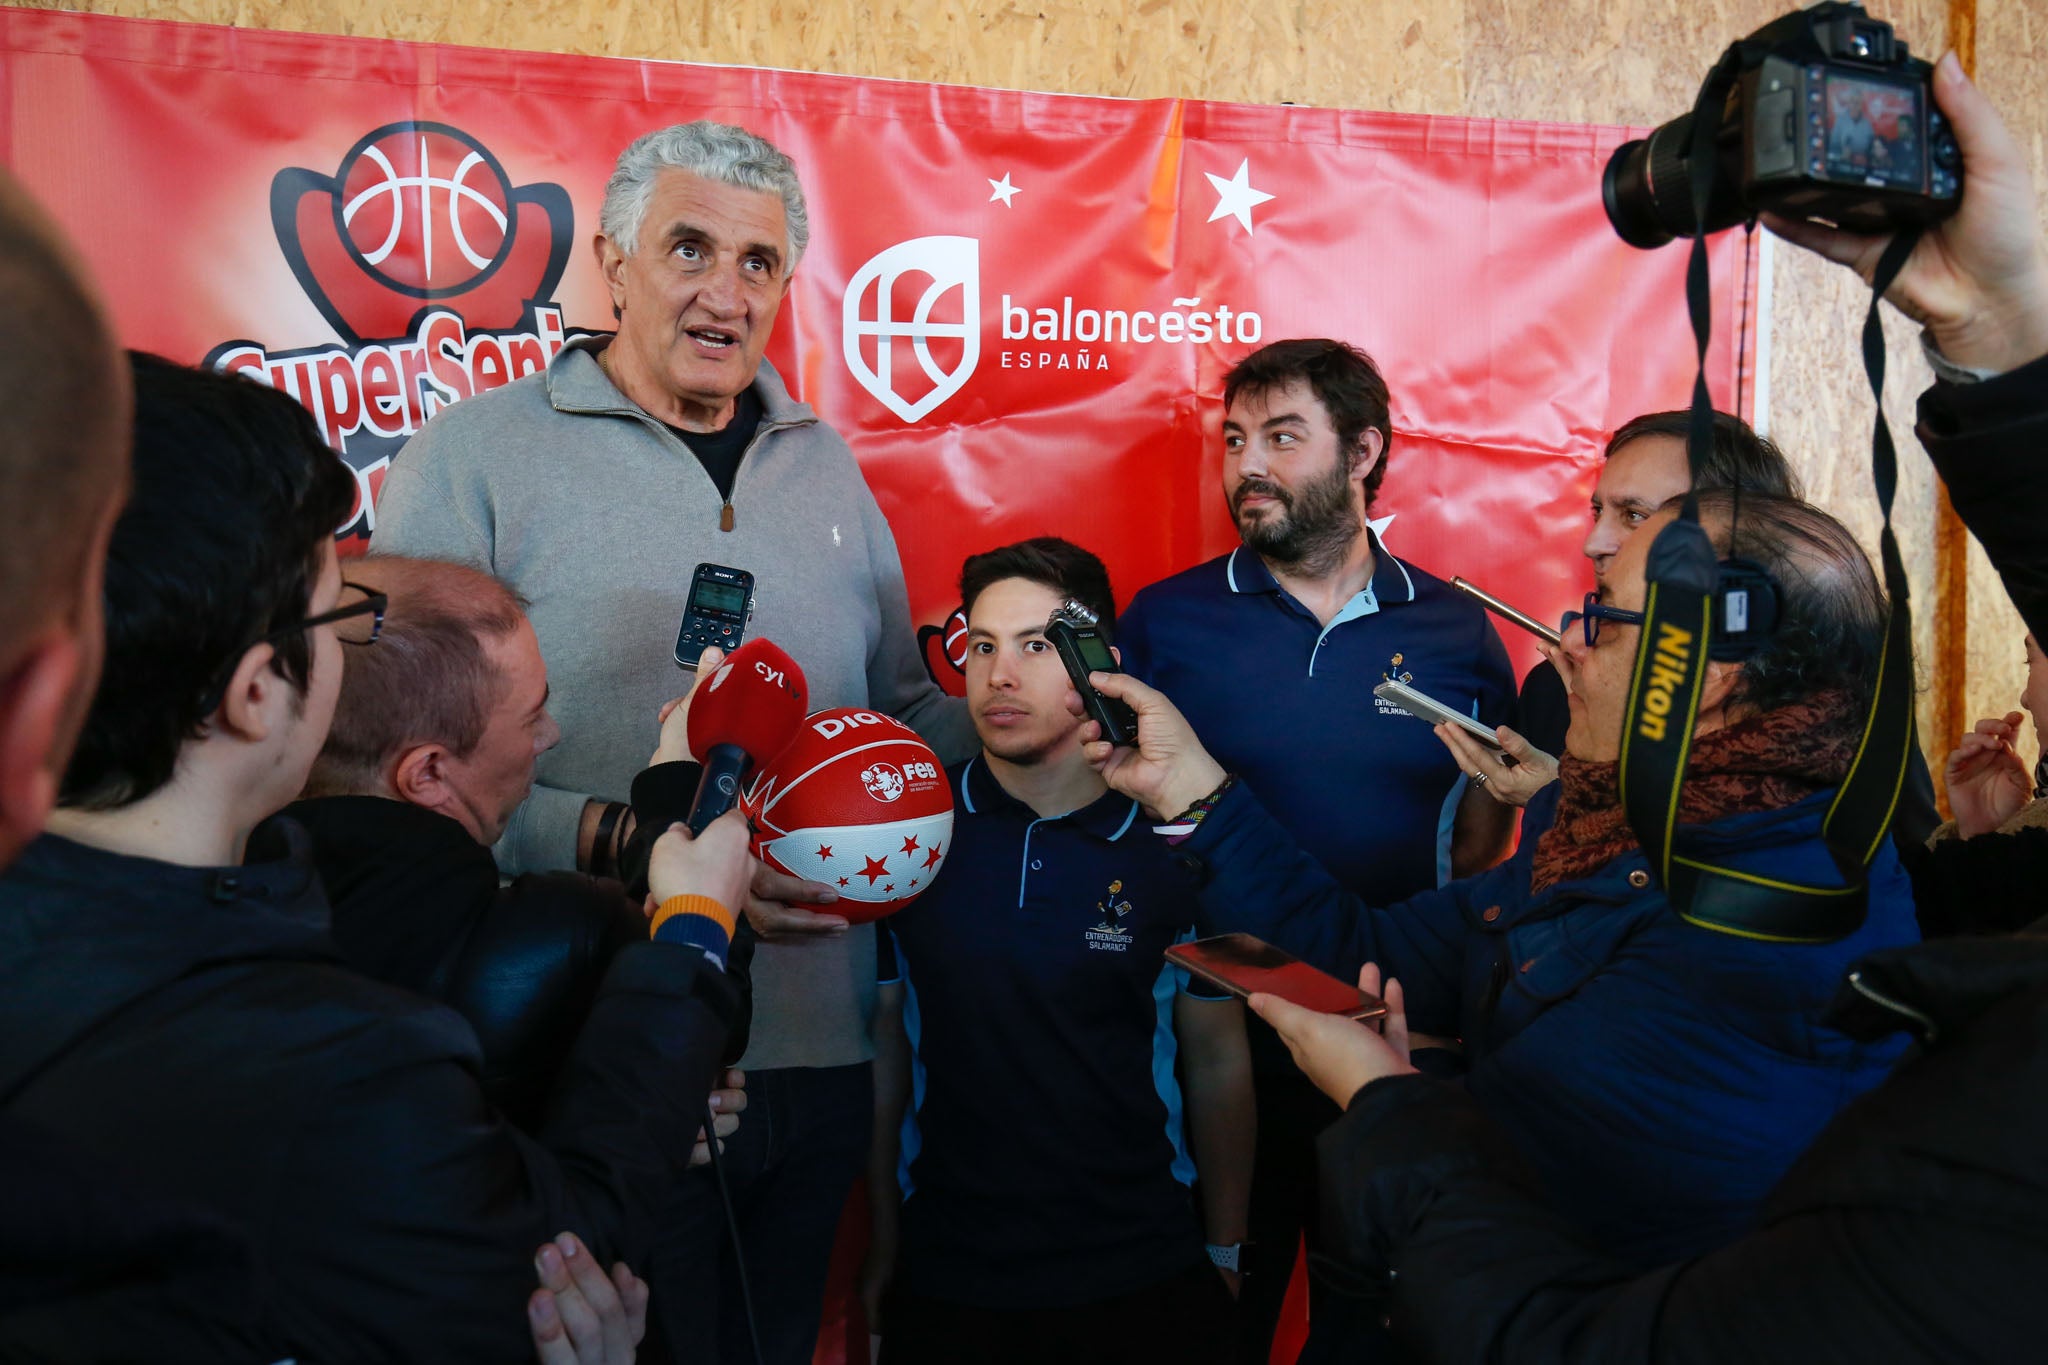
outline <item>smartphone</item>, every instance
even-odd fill
[[[1532,616],[1495,597],[1461,577],[1454,577],[1451,584],[1454,589],[1472,597],[1488,610],[1553,646],[1560,646],[1562,638],[1560,631],[1544,624]]]
[[[1090,672],[1117,673],[1121,670],[1098,626],[1096,615],[1081,604],[1070,599],[1058,608],[1046,625],[1045,634],[1062,659],[1072,683],[1082,699],[1087,716],[1100,726],[1101,738],[1117,746],[1133,746],[1137,740],[1137,718],[1133,709],[1122,701],[1101,695],[1088,682]]]
[[[675,647],[675,662],[685,669],[694,671],[705,647],[716,646],[729,655],[745,638],[746,627],[752,616],[754,577],[742,569],[707,562],[696,565]]]
[[[1169,961],[1242,999],[1258,992],[1271,994],[1314,1011],[1357,1019],[1379,1018],[1387,1013],[1385,1002],[1251,935],[1232,933],[1173,945],[1164,952]]]
[[[1502,747],[1493,730],[1467,715],[1453,710],[1423,693],[1402,683],[1389,680],[1373,688],[1375,696],[1430,724],[1449,723],[1460,727],[1484,744],[1499,751]]]

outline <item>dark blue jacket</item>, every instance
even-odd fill
[[[1746,1231],[1766,1193],[1840,1107],[1881,1080],[1903,1045],[1898,1040],[1859,1043],[1819,1022],[1848,963],[1866,952],[1918,939],[1909,884],[1888,844],[1872,868],[1868,917],[1856,935],[1828,945],[1770,944],[1688,925],[1653,885],[1638,849],[1587,876],[1531,892],[1533,849],[1555,811],[1556,784],[1532,802],[1517,855],[1497,868],[1383,909],[1368,908],[1337,886],[1240,785],[1232,788],[1182,848],[1205,863],[1204,931],[1250,931],[1348,980],[1369,960],[1403,983],[1413,1029],[1465,1039],[1470,1093],[1503,1126],[1540,1178],[1552,1203],[1603,1250],[1644,1264],[1696,1254]],[[1825,795],[1782,810],[1686,828],[1688,848],[1741,869],[1824,882],[1838,877],[1817,833]]]

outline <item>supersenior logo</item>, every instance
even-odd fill
[[[918,423],[961,390],[982,362],[984,330],[979,238],[938,234],[900,242],[870,257],[850,278],[842,304],[842,345],[849,373],[873,397],[905,423]],[[999,368],[1108,372],[1112,356],[1141,345],[1259,344],[1264,334],[1259,313],[1188,295],[1152,308],[1108,308],[1064,294],[1057,303],[1003,293],[998,296]]]
[[[205,363],[285,390],[305,405],[358,478],[357,507],[342,535],[369,534],[376,495],[393,452],[443,407],[545,368],[570,335],[553,297],[573,246],[574,214],[567,191],[551,182],[516,186],[492,152],[469,133],[448,124],[410,121],[384,125],[367,133],[342,155],[332,174],[301,167],[282,168],[272,179],[269,208],[278,247],[300,288],[341,340],[281,348],[245,338],[214,346]]]

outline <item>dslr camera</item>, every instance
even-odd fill
[[[1715,171],[1703,225],[1709,234],[1743,222],[1765,209],[1788,218],[1824,220],[1854,232],[1881,233],[1940,220],[1954,212],[1960,201],[1962,160],[1952,132],[1931,97],[1931,65],[1911,57],[1888,23],[1869,17],[1860,4],[1829,1],[1777,19],[1731,46],[1708,78],[1694,110],[1617,149],[1605,167],[1601,192],[1609,221],[1623,241],[1646,250],[1696,232],[1691,183],[1696,118],[1718,109],[1719,122],[1709,136]]]

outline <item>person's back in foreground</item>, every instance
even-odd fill
[[[6,1110],[153,1190],[213,1207],[247,1237],[257,1271],[247,1327],[265,1354],[323,1361],[519,1359],[531,1349],[522,1308],[533,1283],[533,1249],[566,1227],[603,1259],[632,1254],[643,1216],[687,1161],[731,1013],[732,989],[704,949],[667,942],[631,946],[616,962],[564,1072],[548,1125],[531,1140],[489,1109],[476,1080],[477,1042],[456,1014],[350,973],[333,954],[317,882],[303,859],[238,866],[249,829],[296,793],[328,728],[346,639],[374,648],[377,600],[344,589],[331,535],[353,504],[353,481],[295,402],[260,386],[137,357],[136,492],[115,530],[107,577],[109,659],[48,833],[0,881],[0,1091]],[[736,906],[747,874],[743,829],[732,820],[693,845],[678,835],[656,855],[664,892],[699,891]]]

